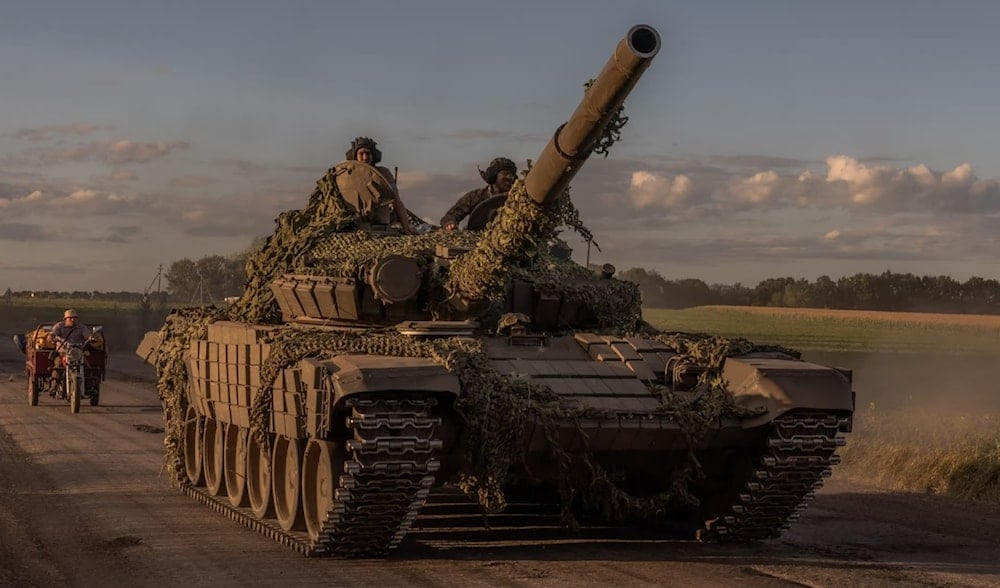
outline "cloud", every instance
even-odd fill
[[[106,235],[95,240],[102,242],[123,244],[135,241],[135,238],[144,235],[144,230],[142,227],[133,225],[114,225],[108,227]]]
[[[754,174],[752,177],[737,180],[730,184],[728,192],[740,201],[755,204],[770,200],[781,189],[781,178],[774,170],[768,170]]]
[[[825,181],[829,185],[826,194],[827,199],[845,199],[848,205],[874,208],[885,211],[940,211],[971,214],[1000,212],[1000,183],[996,180],[978,179],[969,163],[961,163],[950,171],[936,172],[922,164],[901,169],[878,165],[867,165],[851,157],[840,155],[827,158],[828,169]],[[820,188],[811,176],[805,179],[812,189]]]
[[[113,170],[102,179],[111,182],[132,182],[137,180],[138,176],[134,173],[125,169],[118,168]]]
[[[960,163],[950,170],[937,171],[924,164],[901,167],[869,163],[844,155],[826,157],[825,168],[781,168],[757,170],[745,169],[742,164],[753,159],[747,156],[738,157],[739,168],[727,168],[706,164],[702,159],[652,159],[644,162],[623,160],[601,172],[618,184],[609,190],[620,192],[623,184],[627,184],[626,199],[620,194],[602,194],[601,199],[615,204],[618,209],[607,207],[603,212],[619,217],[640,211],[665,210],[697,217],[705,213],[734,214],[741,211],[762,213],[808,207],[818,210],[876,210],[886,213],[899,212],[973,214],[1000,214],[1000,181],[978,177],[969,163]],[[581,172],[581,177],[595,177],[589,168]]]
[[[234,167],[241,175],[258,177],[267,176],[271,176],[282,173],[288,173],[301,174],[305,173],[312,174],[316,174],[318,169],[314,167],[300,166],[281,164],[263,163],[253,161],[237,159],[220,159],[217,163],[221,165]],[[326,170],[319,170],[320,173]]]
[[[72,163],[94,161],[117,165],[133,163],[145,163],[168,155],[175,150],[189,148],[189,143],[182,141],[163,141],[144,143],[123,139],[119,140],[104,140],[68,145],[60,145],[37,150],[33,153],[44,163]]]
[[[74,137],[79,137],[92,134],[101,131],[111,130],[112,127],[85,123],[72,123],[61,125],[51,125],[33,128],[21,129],[9,134],[17,139],[37,142],[46,141],[67,136]]]
[[[0,240],[17,241],[33,241],[45,239],[49,237],[47,229],[37,224],[13,222],[6,223],[0,223]]]
[[[254,237],[273,232],[274,221],[281,211],[304,208],[309,197],[300,190],[286,189],[268,189],[234,192],[208,198],[180,195],[169,198],[150,198],[150,207],[164,222],[183,234],[202,237]]]
[[[8,218],[20,217],[43,214],[50,217],[76,217],[86,215],[114,215],[141,209],[145,205],[144,198],[138,194],[81,187],[63,188],[47,187],[43,189],[35,189],[28,192],[29,188],[22,188],[21,192],[6,195],[0,194],[0,211]]]
[[[685,175],[678,175],[672,178],[666,177],[654,172],[640,170],[632,173],[628,191],[629,199],[636,209],[654,208],[671,208],[682,204],[692,195],[692,183],[689,177]]]

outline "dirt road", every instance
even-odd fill
[[[103,388],[100,407],[83,406],[79,415],[72,415],[67,404],[45,396],[37,407],[28,407],[19,355],[0,354],[0,585],[35,586],[255,586],[259,585],[430,586],[579,586],[583,585],[770,586],[993,586],[1000,585],[1000,507],[930,496],[881,492],[856,481],[833,478],[798,523],[779,540],[751,546],[725,546],[659,538],[628,537],[616,532],[577,537],[534,531],[510,533],[428,530],[412,533],[388,560],[307,559],[258,535],[169,488],[162,470],[161,410],[148,372],[126,360],[112,361],[113,372]]]

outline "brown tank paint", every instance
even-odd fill
[[[704,475],[688,488],[698,503],[659,513],[666,521],[684,523],[702,539],[750,541],[775,536],[793,520],[837,462],[836,451],[850,428],[854,404],[849,372],[801,361],[783,352],[754,352],[726,358],[720,373],[741,416],[719,416],[696,439],[677,411],[698,404],[701,392],[693,384],[708,367],[683,355],[634,321],[629,329],[617,325],[630,312],[613,310],[634,294],[638,319],[638,287],[612,278],[613,269],[595,273],[578,268],[554,280],[513,252],[494,263],[523,270],[507,275],[499,318],[472,304],[442,318],[433,312],[435,289],[483,246],[456,233],[436,241],[400,236],[377,210],[387,199],[388,182],[373,167],[348,161],[336,166],[339,195],[360,219],[347,245],[393,243],[350,270],[318,271],[305,260],[269,283],[284,322],[302,333],[348,333],[374,339],[391,331],[403,341],[472,340],[483,345],[488,369],[554,394],[558,405],[576,416],[547,423],[537,413],[529,420],[517,468],[510,470],[509,493],[550,489],[561,484],[559,467],[552,467],[553,452],[584,452],[624,489],[638,497],[653,496],[674,485],[673,473],[696,456]],[[307,555],[380,556],[397,547],[435,487],[452,482],[465,466],[459,447],[469,433],[466,417],[454,408],[469,392],[460,376],[428,357],[406,357],[364,351],[315,353],[283,368],[270,383],[262,380],[272,350],[269,337],[278,326],[218,320],[184,350],[187,382],[182,457],[187,471],[184,492],[245,525]],[[610,119],[659,49],[659,36],[653,28],[639,24],[626,35],[569,120],[554,135],[523,182],[532,206],[545,208],[568,186]],[[251,433],[254,402],[267,385],[272,388],[266,448]],[[136,353],[153,364],[162,343],[156,333],[149,333]],[[246,488],[227,489],[226,482],[246,475]],[[236,454],[245,455],[245,463],[231,464]],[[675,403],[666,411],[663,393]]]

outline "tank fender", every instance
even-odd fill
[[[415,391],[430,392],[455,397],[460,396],[461,388],[459,377],[429,358],[411,357],[381,356],[359,354],[357,355],[340,355],[333,358],[332,386],[334,393],[333,406],[339,409],[346,398],[359,393],[385,391]]]
[[[758,416],[743,419],[742,426],[748,428],[762,425],[787,412],[796,409],[809,409],[848,413],[853,412],[854,406],[852,384],[848,376],[840,370],[800,360],[763,357],[731,357],[726,359],[721,376],[728,382],[728,389],[735,397],[736,405],[760,412]]]
[[[137,348],[135,353],[147,363],[154,366],[156,365],[157,352],[161,342],[158,331],[147,331]]]

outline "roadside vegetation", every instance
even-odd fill
[[[843,461],[841,466],[849,476],[863,478],[889,489],[954,495],[967,498],[1000,502],[1000,414],[970,414],[952,415],[924,410],[902,410],[882,414],[875,403],[856,411],[854,432],[849,436],[848,444],[840,451]]]
[[[945,494],[1000,503],[1000,412],[996,412],[995,388],[972,391],[983,400],[981,411],[965,402],[949,405],[948,398],[954,391],[930,381],[917,399],[909,396],[913,389],[888,386],[879,390],[859,390],[859,402],[854,417],[854,429],[840,453],[843,460],[834,473],[876,483],[885,489]],[[987,365],[991,356],[1000,359],[1000,320],[999,316],[756,307],[708,306],[679,310],[645,309],[644,318],[659,329],[718,334],[729,337],[744,337],[756,342],[781,344],[806,352],[831,352],[845,358],[882,358],[908,355],[938,366],[945,380],[958,389],[992,377],[953,371],[956,356],[980,356]],[[878,372],[878,362],[867,367]],[[889,398],[893,393],[907,398]],[[1000,376],[1000,361],[995,369]]]

